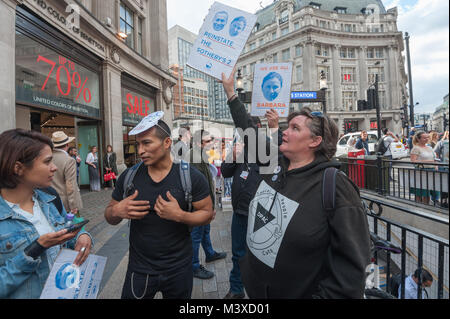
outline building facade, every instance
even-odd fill
[[[146,115],[157,110],[165,111],[165,119],[170,123],[172,118],[170,109],[172,97],[171,89],[176,83],[176,79],[168,71],[166,0],[110,0],[106,1],[2,0],[0,4],[0,55],[2,62],[0,77],[0,113],[5,114],[0,123],[0,132],[13,128],[33,129],[50,136],[55,130],[64,130],[68,136],[75,136],[80,155],[85,158],[92,146],[98,146],[100,158],[109,144],[117,154],[119,171],[134,163],[137,157],[134,141],[130,140],[127,133]],[[83,160],[81,170],[81,185],[89,184],[87,169]]]
[[[449,124],[448,126],[449,116],[449,96],[448,94],[444,97],[442,105],[436,108],[435,112],[433,113],[432,120],[432,129],[439,132],[443,132],[445,130],[449,130]],[[444,129],[444,120],[446,120],[446,126]]]
[[[173,114],[174,122],[183,117],[204,120],[209,118],[208,111],[208,82],[198,79],[192,79],[184,78],[182,70],[183,69],[173,66],[170,68],[173,75],[177,77],[177,85],[175,85],[173,92],[174,96],[173,101]]]
[[[201,80],[207,83],[208,99],[208,112],[204,114],[204,120],[208,120],[232,124],[231,116],[227,104],[227,99],[222,85],[212,77],[190,67],[186,64],[190,54],[190,51],[197,37],[198,36],[182,27],[176,25],[168,30],[169,46],[169,64],[174,73],[178,78],[179,83],[181,78],[197,81]],[[180,88],[174,87],[175,92],[179,92]]]
[[[345,126],[353,131],[376,129],[376,110],[357,111],[357,100],[367,100],[367,89],[374,84],[377,73],[379,81],[379,98],[383,125],[397,133],[402,133],[400,109],[407,99],[406,85],[407,79],[402,53],[404,49],[402,33],[397,30],[397,8],[386,10],[380,0],[340,1],[322,0],[309,1],[291,0],[279,0],[256,12],[258,18],[254,29],[237,64],[243,75],[245,91],[252,91],[254,66],[259,63],[293,62],[292,91],[319,91],[320,73],[324,71],[327,81],[326,99],[327,103],[327,114],[335,120],[342,133]],[[291,104],[291,111],[302,106]],[[320,110],[320,104],[308,105]]]

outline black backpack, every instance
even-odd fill
[[[183,189],[185,195],[185,199],[188,204],[188,212],[192,212],[193,209],[192,204],[192,185],[190,173],[190,163],[181,160],[179,164],[180,176]],[[142,161],[129,169],[125,177],[124,181],[124,185],[123,200],[127,197],[132,195],[135,190],[133,182],[135,176],[139,168],[142,164]]]
[[[336,185],[336,177],[338,173],[346,174],[334,167],[328,167],[325,171],[323,175],[322,186],[322,203],[323,207],[327,213],[333,211],[335,208]]]
[[[385,137],[381,137],[377,142],[375,146],[375,153],[378,154],[384,155],[388,149],[385,145],[384,140]]]

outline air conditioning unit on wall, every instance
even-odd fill
[[[112,27],[112,19],[108,17],[106,17],[105,21],[105,25],[109,27]]]

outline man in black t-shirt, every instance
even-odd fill
[[[134,189],[123,200],[124,180],[128,170],[119,177],[109,205],[105,211],[105,218],[109,224],[117,225],[124,219],[131,219],[129,261],[128,268],[122,292],[122,299],[140,299],[144,298],[153,299],[156,292],[161,291],[164,298],[190,299],[193,281],[192,262],[192,248],[189,227],[194,226],[209,224],[213,217],[212,204],[206,179],[196,168],[190,166],[190,172],[192,184],[192,199],[193,212],[187,212],[189,204],[185,201],[179,168],[179,164],[173,163],[170,156],[171,145],[170,128],[160,120],[148,129],[139,133],[136,137],[139,155],[143,163],[139,168],[133,180]]]

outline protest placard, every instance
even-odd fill
[[[251,116],[264,116],[267,110],[273,109],[277,111],[280,117],[287,117],[289,113],[289,106],[291,94],[292,63],[280,63],[268,64],[263,63],[255,65],[252,98]]]
[[[214,77],[220,80],[223,72],[228,79],[256,22],[257,16],[238,9],[227,6],[218,2],[214,2],[209,11],[200,30],[199,34],[194,44],[187,62],[189,66]]]
[[[107,258],[102,256],[90,255],[80,267],[73,266],[73,262],[78,254],[76,250],[62,249],[54,263],[40,297],[40,299],[96,299],[100,286],[101,281]]]

